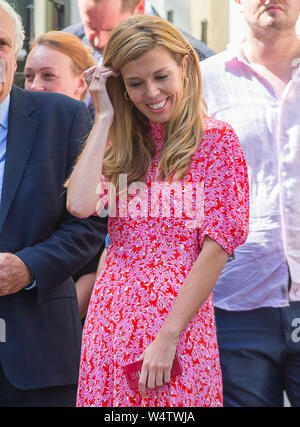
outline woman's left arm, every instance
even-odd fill
[[[186,327],[189,322],[205,302],[211,293],[224,266],[228,259],[228,253],[217,243],[209,237],[207,235],[204,240],[202,249],[179,293],[170,312],[167,317],[155,340],[152,343],[144,352],[142,356],[144,360],[139,381],[139,390],[142,396],[146,397],[146,388],[153,389],[166,383],[170,382],[170,374],[180,334]]]

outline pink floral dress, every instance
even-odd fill
[[[222,406],[222,380],[216,336],[212,294],[182,332],[176,351],[183,367],[183,374],[172,379],[170,384],[148,391],[147,398],[142,398],[138,391],[132,391],[128,386],[121,367],[138,359],[155,338],[201,250],[204,238],[207,234],[222,246],[229,254],[246,240],[248,229],[249,201],[247,168],[241,146],[232,128],[223,122],[207,118],[205,135],[200,146],[193,156],[189,172],[181,183],[182,193],[177,188],[157,188],[157,166],[164,139],[164,125],[151,123],[151,135],[156,144],[156,154],[141,191],[137,192],[133,188],[127,201],[127,210],[120,204],[116,215],[109,218],[109,234],[111,242],[108,250],[105,264],[96,282],[88,311],[83,334],[81,362],[77,406],[142,407],[212,407]],[[184,200],[188,208],[182,208]],[[180,197],[182,202],[180,211]]]

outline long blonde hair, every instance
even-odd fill
[[[138,15],[129,18],[114,29],[104,51],[103,64],[119,71],[128,63],[139,58],[157,46],[165,48],[174,59],[178,66],[182,65],[183,58],[188,54],[185,83],[183,87],[182,96],[171,118],[165,125],[165,140],[159,164],[159,179],[164,180],[178,180],[183,178],[188,171],[192,157],[201,142],[204,129],[204,118],[205,104],[202,94],[202,82],[198,58],[192,47],[181,33],[165,20],[158,17]],[[133,104],[124,98],[125,85],[121,76],[117,78],[108,79],[107,89],[115,111],[114,120],[109,135],[109,144],[104,158],[103,171],[104,176],[117,187],[119,174],[127,174],[127,184],[137,181],[142,181],[147,172],[155,153],[155,147],[153,142],[148,136],[150,128],[148,120]]]

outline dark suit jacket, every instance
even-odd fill
[[[97,217],[82,219],[75,218],[66,211],[66,199],[63,184],[70,172],[84,141],[90,130],[90,126],[85,105],[66,96],[50,93],[24,91],[14,86],[11,92],[6,160],[0,212],[0,251],[13,253],[19,257],[30,267],[36,279],[37,287],[31,290],[23,290],[15,294],[0,297],[0,318],[4,320],[6,325],[6,343],[0,343],[0,362],[10,382],[20,389],[33,389],[59,385],[76,384],[79,366],[81,333],[81,325],[74,283],[71,276],[90,261],[98,251],[105,238],[106,232],[106,222]]]
[[[205,43],[199,40],[198,40],[189,34],[181,30],[180,29],[181,32],[186,38],[192,46],[196,52],[198,56],[199,60],[202,60],[209,57],[214,55],[216,53],[208,47]],[[90,45],[88,41],[85,36],[85,34],[84,27],[82,23],[78,23],[67,27],[62,31],[64,31],[75,35],[82,40],[83,43],[86,44]]]

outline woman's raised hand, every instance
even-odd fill
[[[115,71],[111,68],[107,67],[99,67],[95,66],[88,69],[84,74],[93,102],[95,110],[95,114],[96,118],[100,116],[107,118],[112,119],[114,115],[114,110],[111,101],[107,92],[106,84],[109,77],[119,77],[120,74]]]

